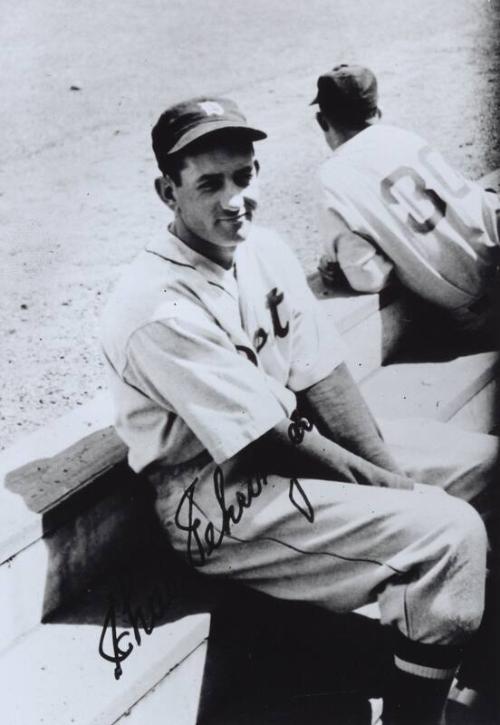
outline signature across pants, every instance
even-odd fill
[[[237,459],[226,462],[217,472],[214,462],[170,475],[168,470],[158,471],[152,479],[157,492],[156,509],[175,549],[206,574],[231,578],[276,597],[313,602],[335,612],[348,612],[378,599],[382,623],[395,625],[405,637],[428,644],[457,644],[479,626],[483,608],[487,542],[484,525],[477,511],[465,501],[484,501],[484,492],[495,484],[498,441],[495,437],[471,433],[432,421],[410,420],[380,424],[384,437],[400,466],[418,483],[413,492],[310,479],[292,480],[274,475],[250,481],[239,473]]]

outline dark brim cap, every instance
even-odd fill
[[[175,105],[166,110],[160,117],[152,132],[153,140],[153,147],[158,159],[158,153],[164,156],[176,153],[203,136],[225,130],[239,131],[253,141],[261,140],[267,137],[266,133],[249,125],[246,118],[241,112],[235,102],[229,99],[201,97],[189,100]]]
[[[378,91],[376,78],[372,71],[362,66],[356,65],[341,64],[319,77],[317,83],[317,93],[310,105],[319,104],[322,111],[333,117],[337,117],[341,120],[354,122],[368,119],[376,115],[378,110]]]
[[[172,154],[184,148],[202,136],[225,129],[229,129],[241,131],[253,141],[262,140],[266,138],[267,134],[259,130],[244,124],[240,124],[227,120],[213,120],[199,125],[187,131],[170,150],[168,154]]]

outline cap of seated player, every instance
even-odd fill
[[[164,111],[152,130],[153,149],[157,159],[177,153],[195,141],[206,135],[229,130],[236,131],[246,136],[252,141],[260,140],[267,137],[266,133],[249,125],[246,118],[234,101],[224,98],[197,97],[175,104]]]
[[[317,95],[310,105],[319,104],[321,111],[330,118],[344,125],[353,127],[366,124],[374,121],[381,115],[378,106],[378,91],[376,78],[372,71],[363,66],[347,64],[341,64],[319,77],[317,83]]]

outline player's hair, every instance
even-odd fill
[[[182,182],[181,172],[185,165],[186,158],[210,151],[221,145],[232,150],[244,153],[253,153],[253,144],[245,132],[237,129],[222,129],[205,135],[194,141],[174,154],[167,155],[162,148],[161,139],[153,135],[153,148],[159,169],[164,176],[169,176],[176,185],[180,186]]]
[[[163,176],[168,176],[177,186],[181,186],[181,171],[185,164],[185,153],[179,152],[174,154],[167,156],[160,160],[157,155],[157,162],[161,172],[162,172]]]
[[[370,119],[368,119],[364,116],[346,115],[342,115],[337,111],[332,110],[332,109],[321,104],[319,104],[320,111],[326,118],[330,124],[342,132],[346,133],[352,131],[359,132],[370,126]]]

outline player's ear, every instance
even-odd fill
[[[322,131],[326,133],[328,131],[329,127],[328,121],[321,111],[316,112],[316,119]]]
[[[156,178],[154,183],[156,192],[162,201],[171,209],[175,212],[176,205],[176,201],[174,189],[171,179],[167,176],[163,176]]]
[[[254,167],[257,175],[260,171],[260,164],[258,160],[259,159],[254,159]]]

